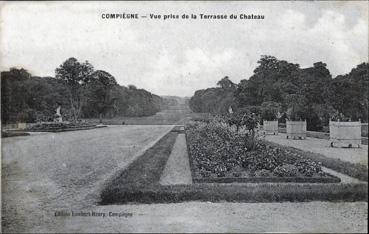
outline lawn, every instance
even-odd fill
[[[121,117],[107,118],[103,118],[102,123],[109,125],[123,125],[121,124],[128,125],[168,125],[185,124],[188,120],[193,119],[198,119],[209,118],[210,114],[206,113],[194,113],[188,109],[167,109],[159,112],[154,115],[150,116],[134,117]],[[84,119],[90,123],[98,124],[101,121],[98,119]]]

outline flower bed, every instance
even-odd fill
[[[238,132],[234,131],[230,128],[214,122],[206,123],[195,122],[186,126],[186,134],[193,180],[195,182],[299,182],[340,182],[339,178],[330,175],[322,171],[321,165],[296,153],[287,149],[275,146],[261,140],[256,140],[249,137],[243,132]],[[255,145],[254,149],[249,146]]]
[[[39,123],[31,126],[25,129],[25,131],[36,132],[56,132],[67,131],[80,130],[96,128],[98,126],[86,123],[80,123],[60,122],[45,122],[43,123]]]

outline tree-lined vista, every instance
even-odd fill
[[[90,118],[122,116],[147,116],[152,115],[159,111],[163,105],[166,105],[162,98],[143,89],[139,89],[132,85],[126,87],[118,84],[114,76],[103,70],[96,70],[88,61],[81,63],[75,58],[69,58],[55,70],[55,77],[42,77],[32,76],[27,70],[23,69],[12,68],[8,71],[1,72],[1,97],[2,123],[52,121],[57,106],[62,105],[62,118],[71,121],[75,121],[81,118]]]
[[[264,120],[274,120],[278,117],[280,122],[284,122],[287,118],[291,120],[306,120],[308,130],[320,131],[323,127],[328,125],[329,119],[356,120],[367,122],[368,116],[368,103],[369,63],[363,63],[352,69],[350,73],[333,78],[324,62],[313,63],[313,67],[303,68],[296,64],[265,55],[260,58],[252,76],[235,84],[226,76],[217,83],[218,87],[209,88],[196,91],[188,103],[193,112],[204,112],[216,114],[223,114],[232,111],[241,113],[250,111],[257,114]],[[101,118],[121,116],[151,116],[176,101],[173,99],[160,97],[143,89],[139,89],[133,85],[124,86],[118,84],[114,76],[105,71],[96,69],[87,61],[81,62],[72,57],[63,62],[55,71],[55,77],[41,77],[33,76],[24,69],[12,68],[8,71],[1,72],[2,123],[52,121],[57,106],[61,104],[63,119],[75,121],[81,118]]]
[[[210,88],[196,91],[189,103],[192,110],[196,112],[208,112],[216,114],[223,114],[228,112],[230,105],[233,111],[242,112],[249,110],[260,115],[264,120],[273,120],[278,112],[280,112],[279,120],[284,122],[287,118],[291,120],[306,120],[308,129],[313,131],[322,130],[323,126],[327,126],[330,119],[352,120],[352,121],[361,119],[362,122],[367,122],[368,118],[368,101],[369,67],[369,63],[363,63],[352,69],[350,73],[333,78],[326,66],[323,62],[314,63],[312,67],[302,69],[298,64],[294,64],[283,60],[279,60],[272,56],[261,56],[253,75],[248,79],[241,80],[239,84],[235,84],[227,77],[220,80],[217,84],[219,87]]]

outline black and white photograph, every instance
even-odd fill
[[[366,233],[368,229],[368,183],[369,1],[337,1],[0,1],[1,142],[1,233],[298,233]]]

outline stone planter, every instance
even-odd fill
[[[263,133],[266,134],[270,134],[277,135],[278,133],[278,123],[277,119],[276,121],[269,121],[263,120]]]
[[[288,138],[297,139],[306,139],[306,121],[286,121],[286,126],[287,140]]]
[[[331,146],[332,148],[335,144],[337,145],[350,147],[350,149],[353,145],[357,145],[359,147],[360,147],[361,141],[361,123],[360,121],[356,122],[342,122],[330,121],[329,124],[330,136]]]
[[[21,129],[22,130],[26,129],[27,125],[26,123],[18,123],[17,125],[17,129]]]

